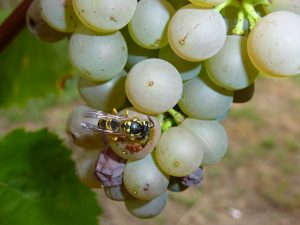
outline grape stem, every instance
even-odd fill
[[[179,112],[174,109],[170,109],[169,111],[168,109],[168,113],[172,116],[174,120],[177,125],[181,123],[185,120],[185,117]]]
[[[26,24],[26,12],[30,5],[33,0],[23,0],[1,25],[0,28],[0,52],[4,50],[6,46],[8,46],[10,42],[14,39],[25,26]]]

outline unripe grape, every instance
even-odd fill
[[[167,62],[163,60],[159,59],[148,59],[142,61],[137,64],[130,70],[126,79],[125,88],[127,96],[130,101],[134,107],[142,112],[149,114],[159,114],[165,112],[170,109],[176,105],[181,96],[182,90],[182,81],[181,77],[179,73],[174,66]]]
[[[262,18],[251,32],[248,38],[248,51],[250,59],[256,68],[263,74],[273,76],[290,77],[300,74],[300,16],[291,12],[285,11],[280,11],[271,13]]]
[[[79,71],[80,75],[87,79],[97,81],[105,81],[111,79],[123,70],[127,60],[127,48],[126,43],[122,35],[119,31],[111,34],[101,34],[93,32],[83,28],[80,28],[74,33],[72,35],[69,42],[69,59],[74,68]]]
[[[159,196],[152,200],[148,201],[139,200],[132,197],[128,199],[125,200],[125,205],[128,211],[133,215],[140,218],[149,218],[154,217],[161,213],[165,206],[168,198],[168,194],[167,191],[166,191]]]
[[[134,197],[141,200],[151,200],[155,198],[167,190],[167,187],[169,183],[169,176],[163,173],[155,161],[154,157],[150,154],[142,159],[133,161],[129,160],[126,164],[123,176],[123,180],[127,191]]]
[[[65,33],[59,32],[50,27],[45,21],[41,14],[39,6],[38,0],[34,0],[31,4],[27,11],[26,16],[26,21],[28,29],[32,32],[34,36],[43,41],[53,43],[51,42],[56,42],[61,40],[67,36],[67,34]]]
[[[125,81],[127,73],[123,70],[122,72],[117,75],[112,79],[106,82],[99,82],[87,80],[81,77],[78,82],[78,90],[80,95],[85,102],[90,106],[101,111],[107,112],[111,112],[113,108],[119,109],[126,101],[125,85]]]
[[[113,32],[118,30],[127,25],[132,18],[134,14],[137,4],[137,0],[97,0],[90,1],[82,0],[73,0],[73,3],[76,14],[83,24],[89,28],[98,32]]]
[[[157,161],[160,167],[167,173],[173,176],[182,177],[190,174],[198,168],[202,162],[204,150],[204,145],[197,138],[193,133],[186,129],[181,127],[173,127],[168,130],[162,134],[155,151]]]

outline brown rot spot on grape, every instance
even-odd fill
[[[149,81],[148,83],[148,87],[150,87],[154,85],[154,81]]]
[[[133,154],[134,153],[141,151],[143,148],[141,144],[139,143],[133,142],[131,142],[126,145],[126,150],[127,150],[131,153]]]
[[[150,188],[150,184],[146,184],[143,189],[144,191],[148,191]]]

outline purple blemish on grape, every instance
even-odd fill
[[[181,183],[185,185],[186,186],[196,186],[200,184],[203,179],[203,172],[202,168],[198,168],[196,171],[191,174],[184,177],[182,177]]]
[[[113,152],[109,146],[106,146],[99,156],[96,167],[96,171],[95,172],[96,176],[105,187],[109,187],[118,186],[122,185],[123,181],[122,178],[125,167],[126,160],[117,155]]]

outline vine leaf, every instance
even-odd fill
[[[96,198],[94,193],[82,184],[79,181],[75,174],[74,165],[70,158],[70,152],[55,135],[50,133],[45,129],[35,132],[29,132],[19,129],[10,133],[0,141],[0,197],[1,201],[0,208],[0,224],[7,225],[65,225],[69,224],[76,225],[97,225],[97,218],[100,214],[100,210],[97,204]]]
[[[53,44],[44,43],[38,40],[25,28],[0,54],[0,106],[19,105],[24,105],[32,98],[36,98],[48,96],[51,93],[59,93],[59,87],[58,82],[60,77],[70,72],[70,67],[68,62],[67,49],[67,42],[63,41]]]

